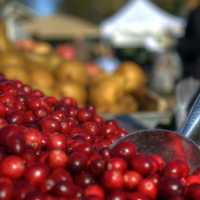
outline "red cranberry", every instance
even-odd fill
[[[133,158],[131,161],[131,165],[134,170],[145,176],[153,174],[155,172],[153,171],[154,167],[152,161],[148,156],[140,155],[138,155],[134,157]]]
[[[157,190],[157,185],[152,181],[154,180],[150,179],[146,178],[148,179],[144,179],[139,183],[138,188],[138,192],[145,195],[146,196],[151,199],[156,199],[158,191]]]
[[[117,170],[123,173],[124,172],[127,170],[127,165],[126,161],[120,158],[113,158],[109,160],[107,164],[107,170]]]
[[[127,194],[125,192],[121,191],[116,191],[112,192],[108,197],[107,200],[127,200]]]
[[[90,164],[89,167],[90,172],[94,175],[97,176],[101,175],[103,172],[104,172],[106,163],[105,162],[102,158],[96,158],[98,159],[93,159]]]
[[[111,152],[113,153],[111,154],[117,157],[121,157],[128,160],[133,157],[135,156],[136,152],[136,148],[134,144],[130,142],[126,141],[124,142],[123,142],[114,147]]]
[[[77,105],[77,103],[75,99],[69,97],[65,97],[61,99],[61,104],[62,102],[65,106],[72,107],[76,107]]]
[[[105,196],[104,191],[100,186],[96,185],[91,185],[87,187],[84,192],[85,196],[88,197],[92,196],[94,197],[98,197],[98,198],[103,200]]]
[[[134,171],[127,171],[124,175],[124,181],[125,187],[131,190],[135,188],[136,188],[141,181],[142,179],[142,177],[138,172]]]
[[[186,181],[186,185],[189,186],[193,184],[200,184],[200,176],[198,175],[190,175],[192,176],[188,176],[185,181]]]
[[[78,153],[72,153],[70,156],[69,167],[72,172],[76,173],[83,170],[84,169],[85,169],[87,162],[87,156],[86,158],[85,154],[81,153],[76,152]]]
[[[7,121],[5,119],[1,118],[0,119],[0,130],[8,125]]]
[[[69,158],[66,153],[62,150],[52,150],[51,152],[50,150],[49,157],[49,165],[53,168],[62,167],[66,167],[69,163]]]
[[[26,170],[25,175],[26,179],[33,185],[36,186],[41,184],[46,178],[48,174],[48,168],[43,164],[35,164],[31,166]]]
[[[190,186],[189,186],[186,191],[186,199],[191,200],[199,200],[200,196],[200,184],[194,184]]]
[[[78,114],[78,118],[80,122],[84,122],[89,121],[92,119],[92,112],[89,110],[85,108],[81,108],[80,110],[79,108]]]
[[[24,140],[26,145],[29,146],[35,150],[41,149],[40,148],[42,144],[42,136],[40,132],[36,129],[32,128],[27,128],[29,129],[25,129],[24,134]]]
[[[87,134],[88,133],[90,135],[97,135],[99,133],[99,129],[98,125],[94,122],[85,122],[83,125],[83,127]]]
[[[43,108],[40,108],[34,111],[35,116],[39,119],[41,119],[47,116],[48,115],[47,110]]]
[[[54,180],[55,180],[55,182],[65,181],[66,182],[71,182],[71,183],[73,182],[72,177],[68,171],[67,171],[63,168],[55,168],[57,169],[53,170],[53,172],[52,172],[50,177]]]
[[[59,130],[59,123],[55,120],[51,118],[44,118],[41,122],[42,130],[45,131],[51,132],[55,132]]]
[[[66,139],[64,135],[58,134],[50,134],[48,140],[48,148],[51,149],[56,149],[65,150],[66,148]]]
[[[12,183],[4,182],[0,182],[0,199],[3,200],[11,200],[14,194],[14,189]]]
[[[90,185],[94,184],[94,182],[95,182],[93,178],[90,174],[85,172],[82,172],[76,176],[75,179],[75,183],[80,186],[84,188]]]
[[[75,187],[70,183],[63,181],[58,182],[54,187],[53,186],[52,192],[54,195],[67,198],[71,199],[75,194]]]
[[[181,196],[183,193],[183,189],[184,189],[182,184],[180,180],[176,178],[167,177],[163,177],[165,178],[162,178],[159,184],[159,195],[162,199],[166,199],[167,200],[173,197],[179,195],[177,196]]]
[[[187,177],[189,174],[189,167],[187,163],[183,161],[179,160],[174,160],[176,161],[173,161],[167,164],[164,170],[164,175],[168,177],[172,177],[177,178]]]
[[[7,157],[2,161],[1,166],[1,173],[5,176],[12,178],[18,178],[22,176],[24,172],[25,168],[24,164],[24,160],[17,156],[9,156]]]
[[[106,171],[104,174],[103,179],[103,183],[106,188],[113,190],[118,189],[122,189],[124,185],[124,183],[123,174],[121,172],[112,170],[108,170],[110,171]]]
[[[133,192],[135,193],[130,194],[128,200],[149,200],[149,198],[142,194],[137,192]]]

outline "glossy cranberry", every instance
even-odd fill
[[[52,193],[56,196],[58,196],[68,198],[70,199],[71,198],[75,195],[75,187],[70,183],[63,181],[58,182],[54,187],[53,186]]]
[[[1,173],[5,176],[9,177],[13,179],[21,177],[23,174],[25,169],[24,160],[17,156],[9,156],[5,158],[1,163]]]
[[[89,196],[96,197],[103,200],[105,198],[105,194],[104,191],[100,186],[96,185],[91,185],[89,186],[85,189],[84,194],[86,197],[91,197]]]
[[[81,108],[80,110],[79,108],[78,114],[78,118],[80,122],[84,122],[89,121],[92,119],[92,112],[89,110],[85,108]]]
[[[87,121],[89,122],[85,122],[83,125],[83,127],[87,134],[91,135],[95,135],[99,134],[99,125],[98,127],[97,123],[90,121],[92,122]]]
[[[151,200],[149,198],[142,194],[137,192],[134,192],[130,194],[128,198],[128,200]]]
[[[36,191],[32,191],[34,192],[29,193],[26,198],[28,200],[44,200],[44,194],[40,192]]]
[[[67,116],[69,117],[76,118],[78,113],[78,109],[75,107],[71,107],[67,108]]]
[[[153,171],[154,167],[152,161],[148,156],[140,155],[138,155],[134,157],[133,158],[131,161],[131,165],[134,170],[140,173],[140,174],[145,176],[153,174],[155,172]]]
[[[194,184],[192,185],[191,185],[187,188],[186,193],[186,199],[191,200],[199,200],[200,196],[200,184]]]
[[[77,152],[76,153],[72,153],[70,156],[69,165],[70,170],[75,173],[76,173],[83,170],[83,168],[84,170],[87,164],[87,156],[86,158],[85,154]]]
[[[183,161],[179,160],[174,160],[176,161],[169,162],[166,166],[164,170],[164,175],[167,177],[171,177],[178,178],[187,177],[189,174],[189,167],[187,163]]]
[[[162,157],[158,155],[154,154],[150,156],[154,161],[155,162],[156,162],[158,170],[161,171],[163,170],[166,164]]]
[[[72,177],[68,171],[67,171],[63,168],[55,168],[57,169],[53,170],[50,176],[54,181],[55,179],[55,182],[58,182],[63,181],[72,183],[73,181]]]
[[[35,150],[41,149],[40,148],[42,144],[42,137],[41,132],[36,129],[32,128],[27,128],[29,129],[25,129],[24,132],[24,140],[26,145],[34,149]]]
[[[61,99],[61,103],[65,105],[65,106],[72,107],[76,107],[77,105],[77,103],[75,99],[69,97],[65,97]]]
[[[21,135],[19,135],[15,134],[17,135],[12,135],[6,142],[7,151],[10,153],[15,154],[22,154],[24,151],[25,147],[25,143]]]
[[[48,174],[48,168],[43,164],[41,164],[37,163],[39,164],[35,164],[31,166],[26,170],[25,175],[26,179],[33,185],[36,186],[42,183],[46,178]]]
[[[167,177],[163,177],[165,178],[162,178],[159,184],[159,196],[162,198],[167,200],[173,197],[178,195],[179,196],[183,195],[183,189],[184,189],[182,184],[180,180],[176,178]]]
[[[138,188],[138,192],[146,196],[151,199],[156,199],[158,191],[157,189],[157,185],[154,183],[152,179],[146,178],[148,179],[144,179],[139,183]]]
[[[41,119],[47,116],[48,114],[47,110],[43,108],[40,108],[34,111],[35,116],[39,119]]]
[[[126,188],[131,190],[137,187],[140,182],[141,182],[142,178],[142,177],[138,172],[134,171],[127,171],[124,175],[124,183]]]
[[[130,142],[126,141],[124,142],[123,142],[114,147],[111,152],[113,156],[120,157],[124,158],[124,159],[128,160],[134,157],[136,153],[136,148],[134,144]]]
[[[49,166],[53,168],[62,167],[66,167],[69,163],[69,158],[66,153],[62,150],[53,150],[49,152]]]
[[[36,120],[36,118],[33,112],[31,111],[27,111],[26,113],[25,111],[24,118],[24,122],[28,124],[31,123],[35,122]]]
[[[106,188],[112,190],[118,189],[122,189],[124,185],[124,183],[123,174],[121,172],[112,170],[108,170],[110,171],[106,171],[104,174],[103,179],[103,183]]]
[[[43,131],[54,132],[58,131],[60,127],[59,128],[59,123],[55,120],[51,118],[44,118],[41,123],[41,126]]]
[[[107,170],[114,170],[118,171],[117,170],[123,173],[124,172],[127,170],[127,164],[125,160],[121,158],[113,158],[109,160],[107,164]]]
[[[8,123],[13,124],[23,124],[24,120],[24,113],[17,111],[19,112],[15,112],[11,114],[7,117]]]
[[[49,149],[56,149],[65,150],[66,148],[66,137],[64,135],[58,134],[50,134],[48,140],[48,144],[47,144]]]
[[[80,151],[86,154],[91,154],[93,152],[93,148],[92,148],[91,144],[85,142],[77,146],[77,148],[75,148],[75,151],[80,152]]]
[[[107,200],[127,200],[127,194],[125,192],[121,191],[116,191],[112,192],[108,197]]]
[[[3,200],[11,200],[14,194],[14,189],[12,183],[6,182],[0,182],[0,199]]]
[[[100,158],[93,159],[89,165],[89,169],[91,173],[95,176],[97,176],[101,175],[104,171],[106,166],[106,162],[100,157]]]
[[[84,188],[95,183],[95,182],[94,178],[88,173],[86,172],[82,172],[76,176],[75,179],[75,183],[81,187]]]
[[[111,158],[111,154],[109,148],[102,148],[100,151],[101,154],[105,160],[109,160]]]

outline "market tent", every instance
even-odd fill
[[[150,35],[158,37],[170,32],[177,35],[181,34],[183,30],[184,25],[184,21],[181,17],[176,17],[164,11],[149,0],[131,0],[113,16],[106,20],[101,24],[101,32],[102,36],[106,38],[111,39],[116,43],[121,44],[128,44],[140,42],[144,40],[147,36],[149,37]]]
[[[82,37],[95,36],[99,35],[99,31],[98,27],[91,23],[81,19],[80,18],[68,15],[53,15],[55,16],[50,16],[36,17],[31,20],[26,22],[22,25],[23,29],[29,33],[33,34],[46,39],[53,38],[65,38],[70,37],[74,38],[78,37],[78,38]]]

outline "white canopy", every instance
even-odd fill
[[[148,38],[148,40],[152,41],[151,38],[156,36],[159,40],[165,34],[170,32],[174,34],[179,34],[182,32],[184,25],[184,20],[178,17],[176,17],[164,11],[157,6],[149,0],[130,0],[126,5],[113,16],[106,20],[101,24],[101,32],[103,37],[110,39],[116,44],[123,45],[129,45],[137,43],[141,43],[145,39],[143,38]]]

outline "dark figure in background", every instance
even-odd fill
[[[177,49],[180,56],[181,56],[183,63],[183,78],[192,77],[198,79],[200,79],[200,5],[194,9],[190,14],[188,20],[186,28],[185,35],[182,39],[179,40]]]

